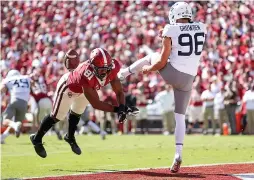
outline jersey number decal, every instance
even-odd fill
[[[187,52],[178,51],[178,55],[181,56],[190,56],[193,52],[193,39],[191,35],[186,33],[185,34],[181,34],[178,38],[179,45],[186,47],[189,47],[189,51]],[[202,51],[203,50],[199,51],[198,50],[198,46],[203,46],[204,42],[205,41],[202,41],[198,40],[198,37],[203,37],[205,36],[204,33],[195,33],[194,36],[194,51],[195,55],[200,55]],[[187,38],[187,40],[185,41],[183,41],[183,38]]]
[[[29,83],[27,79],[18,79],[20,80],[15,80],[13,84],[14,85],[16,85],[18,87],[25,88],[29,88]]]
[[[89,80],[91,80],[94,75],[88,68],[84,73],[84,76]]]

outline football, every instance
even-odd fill
[[[80,61],[79,59],[79,55],[76,50],[72,49],[69,49],[66,53],[64,57],[64,62],[65,66],[69,71],[74,70],[78,66]]]

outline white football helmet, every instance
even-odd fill
[[[19,71],[17,70],[10,70],[7,75],[6,78],[11,78],[9,77],[17,76],[21,75]]]
[[[175,24],[177,19],[186,18],[190,19],[191,22],[193,17],[191,6],[188,3],[184,2],[178,2],[176,3],[170,8],[169,13],[169,18],[170,24]]]

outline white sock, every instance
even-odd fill
[[[174,113],[175,115],[176,126],[175,129],[175,135],[176,151],[176,156],[177,154],[181,156],[182,156],[183,143],[186,129],[185,120],[185,115],[176,113]]]
[[[92,121],[90,120],[88,123],[88,125],[91,129],[97,133],[101,132],[100,131],[100,130],[99,126]]]
[[[136,61],[128,67],[124,69],[121,69],[121,72],[124,77],[126,77],[132,74],[136,74],[140,72],[141,71],[143,66],[147,65],[151,65],[151,60],[152,54],[150,54],[148,55],[143,58]]]
[[[2,142],[5,138],[6,140],[6,136],[7,137],[11,134],[9,132],[11,128],[12,127],[8,127],[1,136],[1,140]]]
[[[9,124],[9,127],[13,128],[16,132],[17,129],[17,123],[13,121],[12,120]]]

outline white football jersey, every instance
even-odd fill
[[[205,35],[207,32],[206,25],[200,22],[196,22],[194,23],[177,23],[173,25],[169,24],[164,27],[162,35],[164,37],[170,37],[172,42],[172,48],[171,53],[169,57],[168,62],[170,62],[174,68],[181,72],[192,75],[192,76],[196,76],[198,67],[199,65],[201,53],[203,49],[203,45],[205,40]]]
[[[18,76],[14,76],[5,78],[2,83],[5,84],[8,89],[9,92],[11,97],[11,102],[12,102],[16,99],[21,99],[27,101],[29,100],[30,92],[30,78],[28,76],[24,75],[20,75]]]

